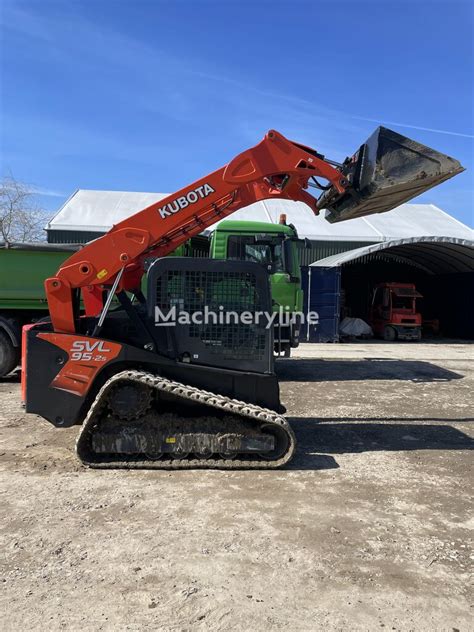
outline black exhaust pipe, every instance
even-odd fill
[[[341,167],[341,171],[350,184],[344,193],[340,194],[332,188],[320,195],[318,202],[319,209],[327,209],[326,219],[331,223],[388,211],[463,171],[464,167],[456,160],[382,126],[381,125],[351,158],[347,158]]]

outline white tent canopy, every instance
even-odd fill
[[[267,200],[255,203],[234,213],[231,219],[259,221],[278,223],[280,214],[286,214],[287,222],[295,225],[301,238],[324,241],[356,241],[377,242],[408,237],[428,236],[445,236],[467,239],[473,239],[472,230],[437,207],[431,204],[405,204],[387,213],[331,224],[324,219],[323,213],[316,217],[304,203],[285,200]],[[45,228],[49,231],[85,231],[102,233],[127,217],[166,197],[165,193],[101,191],[79,189],[62,206]]]
[[[340,267],[355,261],[377,260],[377,256],[389,260],[407,263],[408,262],[419,267],[429,274],[457,272],[461,273],[474,271],[474,241],[452,237],[427,236],[385,241],[377,244],[372,244],[327,257],[310,264],[310,267]]]
[[[169,195],[164,193],[128,192],[91,190],[79,189],[67,200],[46,226],[46,230],[60,230],[106,232],[114,225],[141,210]]]

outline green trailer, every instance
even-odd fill
[[[54,275],[62,263],[78,247],[73,245],[62,245],[35,243],[13,243],[5,244],[0,242],[0,377],[6,375],[18,365],[21,352],[21,329],[24,324],[31,323],[47,316],[48,310],[43,284],[46,278]]]

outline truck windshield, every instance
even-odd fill
[[[399,309],[411,310],[414,309],[414,299],[410,297],[392,295],[392,304],[394,308]]]
[[[239,236],[235,235],[228,238],[228,259],[248,261],[256,262],[266,266],[273,265],[275,272],[285,272],[285,264],[283,252],[283,242],[277,240],[267,243],[258,243],[253,236]]]

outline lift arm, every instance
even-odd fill
[[[145,257],[164,257],[181,244],[217,221],[256,201],[273,198],[281,198],[305,202],[315,214],[319,213],[317,199],[306,191],[309,178],[320,177],[330,182],[329,186],[341,195],[349,184],[340,172],[313,149],[294,143],[275,131],[269,131],[259,144],[235,157],[228,165],[135,214],[116,225],[105,235],[91,242],[64,262],[55,276],[44,281],[53,329],[57,332],[74,333],[79,289],[82,290],[87,315],[95,316],[101,311],[103,290],[116,281],[118,273],[122,274],[115,290],[137,290],[140,286]]]

